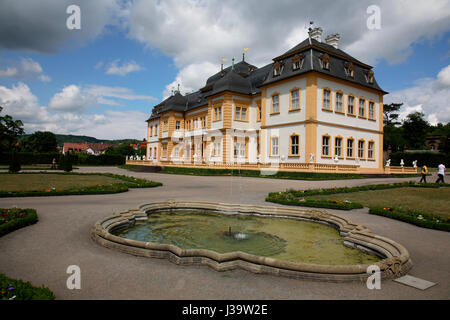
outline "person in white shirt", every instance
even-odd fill
[[[440,183],[438,182],[442,181],[442,183],[446,183],[444,182],[445,170],[445,166],[444,164],[440,164],[438,167],[438,178],[436,182],[436,183]]]

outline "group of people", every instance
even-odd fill
[[[441,163],[438,167],[438,178],[435,183],[440,183],[438,182],[446,183],[444,182],[445,170],[445,165]],[[423,165],[421,170],[421,174],[422,176],[420,180],[420,184],[422,182],[426,183],[426,177],[428,173],[428,169],[426,165]]]

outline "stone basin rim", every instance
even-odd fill
[[[337,229],[343,237],[345,245],[376,254],[385,258],[371,265],[377,265],[380,269],[382,279],[396,278],[405,275],[413,265],[408,251],[400,244],[390,239],[374,234],[366,227],[341,216],[320,209],[234,204],[197,201],[183,201],[167,200],[142,204],[138,208],[118,212],[106,218],[100,220],[91,228],[91,238],[100,245],[138,256],[165,258],[174,263],[182,265],[207,265],[218,271],[226,271],[239,268],[256,273],[260,273],[315,280],[336,282],[347,281],[365,281],[370,274],[366,274],[369,264],[349,265],[327,265],[292,262],[268,257],[258,256],[239,251],[220,253],[206,249],[182,249],[172,244],[161,244],[128,239],[113,235],[111,231],[115,229],[132,225],[138,221],[147,219],[147,215],[153,211],[192,209],[217,211],[218,213],[247,214],[253,214],[267,216],[275,218],[281,217],[292,218],[326,224]]]

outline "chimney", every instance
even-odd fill
[[[309,31],[309,34],[312,39],[314,39],[319,42],[322,42],[322,32],[323,32],[322,28],[318,27],[315,28]]]
[[[327,44],[331,45],[332,46],[337,49],[338,49],[338,42],[339,44],[340,35],[338,34],[330,34],[332,35],[328,35],[325,40]]]

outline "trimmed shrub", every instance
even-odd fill
[[[422,227],[450,232],[450,218],[445,218],[438,216],[410,210],[401,209],[386,207],[372,207],[368,210],[370,214],[378,215],[398,220]]]
[[[0,300],[54,300],[55,296],[53,292],[49,289],[45,287],[34,287],[31,283],[20,280],[9,278],[5,274],[0,274]]]
[[[20,161],[18,157],[16,152],[14,150],[11,155],[11,160],[9,168],[9,172],[15,173],[20,171],[21,169]]]
[[[264,200],[271,202],[288,205],[301,206],[311,207],[324,208],[343,210],[349,210],[363,208],[362,204],[354,202],[334,200],[318,200],[299,198],[295,197],[290,194],[282,193],[270,193],[268,197]]]
[[[72,163],[71,155],[70,154],[66,154],[63,158],[64,158],[64,160],[62,168],[65,172],[71,172],[73,170]]]
[[[252,170],[246,169],[242,170],[236,169],[226,169],[204,168],[198,168],[176,167],[164,166],[159,173],[206,176],[233,176],[254,177],[267,178],[301,180],[328,180],[351,179],[360,179],[365,178],[359,174],[349,174],[327,173],[305,172],[295,172],[279,171],[273,175],[262,175],[260,170]]]

